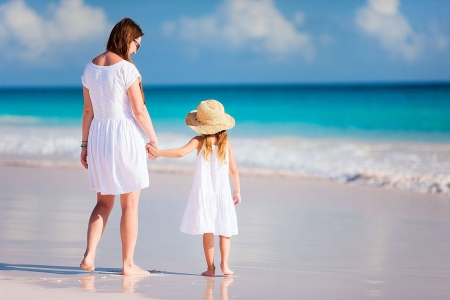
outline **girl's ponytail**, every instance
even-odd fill
[[[221,161],[225,164],[227,164],[226,158],[227,144],[227,134],[226,130],[224,130],[218,133],[218,156]]]
[[[218,133],[217,132],[218,140],[218,156],[222,163],[227,164],[226,158],[227,144],[227,134],[226,130],[224,130]],[[211,135],[208,135],[202,134],[203,141],[202,142],[203,152],[203,156],[206,161],[210,160],[209,159],[209,155],[213,153],[212,146]]]
[[[208,135],[202,134],[203,140],[203,145],[202,143],[203,149],[203,156],[206,161],[210,160],[209,159],[209,156],[212,152],[212,146],[211,135]]]

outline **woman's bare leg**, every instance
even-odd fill
[[[122,210],[122,215],[120,225],[120,231],[122,243],[122,250],[123,264],[122,275],[149,275],[149,272],[140,268],[134,264],[134,253],[138,232],[138,207],[140,192],[139,190],[129,193],[120,195],[120,199]]]
[[[212,233],[206,233],[204,234],[203,235],[203,245],[207,267],[207,271],[203,272],[202,275],[205,276],[213,276],[215,275],[214,256],[214,234]]]
[[[87,233],[87,245],[83,260],[79,266],[84,269],[91,272],[95,269],[94,262],[96,253],[96,249],[104,230],[109,216],[114,206],[114,195],[102,195],[99,193],[97,193],[97,203],[92,212],[89,221]]]
[[[220,266],[221,266],[222,273],[227,276],[233,274],[234,272],[229,269],[228,262],[230,250],[230,244],[231,240],[230,237],[220,236],[220,244],[221,262]]]

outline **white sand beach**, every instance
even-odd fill
[[[52,168],[0,167],[0,254],[0,299],[125,299],[129,297],[151,299],[440,299],[447,299],[450,294],[450,199],[446,196],[336,183],[323,180],[265,177],[242,177],[243,204],[237,207],[239,235],[232,238],[230,268],[236,272],[232,278],[217,277],[208,279],[199,275],[205,268],[200,236],[189,236],[178,231],[192,180],[192,174],[150,173],[150,188],[143,190],[140,205],[140,229],[135,257],[137,265],[153,272],[150,277],[140,278],[119,276],[121,257],[119,229],[120,209],[115,207],[98,249],[95,272],[90,274],[78,268],[84,251],[87,222],[95,201],[95,192],[87,190],[87,172],[80,168]],[[219,254],[217,250],[216,260],[219,264]]]

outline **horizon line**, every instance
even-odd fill
[[[395,87],[418,86],[445,86],[450,85],[450,81],[374,81],[372,82],[322,82],[300,83],[291,82],[281,83],[203,83],[158,84],[149,84],[142,86],[145,88],[155,89],[160,88],[235,88],[258,87],[266,87],[270,88],[283,87],[345,87]],[[17,89],[73,89],[82,87],[81,83],[78,85],[19,85],[0,86],[0,90]]]

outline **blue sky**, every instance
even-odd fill
[[[87,62],[103,51],[112,26],[123,17],[132,17],[145,31],[141,49],[133,59],[141,73],[145,85],[295,83],[329,83],[450,81],[450,1],[444,0],[244,0],[136,0],[132,1],[82,0],[0,1],[0,86],[80,86],[80,76]]]

